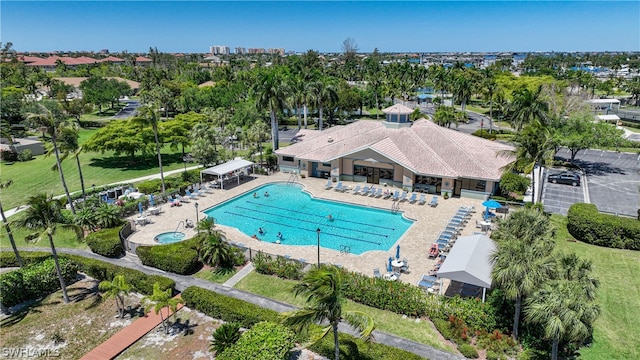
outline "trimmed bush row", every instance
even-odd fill
[[[375,359],[394,360],[422,360],[423,358],[417,355],[407,351],[374,342],[368,343],[363,340],[344,333],[339,333],[339,338],[340,360],[347,360]],[[308,348],[312,351],[330,359],[334,359],[334,349],[333,336],[330,334]]]
[[[11,307],[27,300],[40,298],[60,289],[60,284],[53,258],[48,258],[38,263],[33,263],[23,268],[0,275],[0,303],[7,307]],[[65,258],[59,258],[59,262],[62,276],[67,286],[77,280],[78,266],[71,261]]]
[[[304,266],[303,264],[295,260],[288,260],[281,256],[278,256],[274,258],[259,251],[253,259],[253,261],[255,268],[258,273],[269,275],[275,275],[281,278],[287,279],[300,280],[302,277],[302,270]]]
[[[279,324],[268,322],[261,322],[256,324],[249,330],[242,334],[238,342],[225,350],[220,355],[216,354],[216,359],[223,360],[269,359],[277,360],[280,359],[290,359],[289,352],[295,345],[294,340],[295,334],[288,328]]]
[[[567,228],[570,234],[578,240],[595,245],[613,248],[640,250],[640,223],[637,219],[618,217],[613,215],[603,214],[599,213],[596,206],[592,204],[576,203],[569,208],[568,215],[568,221]]]
[[[117,275],[123,275],[128,283],[132,285],[136,291],[146,295],[153,294],[153,283],[158,282],[162,290],[170,288],[175,290],[175,282],[168,278],[156,275],[147,275],[140,271],[123,267],[98,260],[84,257],[76,255],[60,254],[59,259],[69,259],[78,265],[78,270],[99,281],[106,280],[111,281]],[[49,258],[52,254],[44,252],[19,252],[26,265]],[[12,252],[2,252],[0,255],[0,267],[7,267],[18,266],[17,260]]]
[[[94,253],[111,258],[116,258],[121,256],[125,253],[119,236],[119,227],[115,228],[107,229],[97,231],[90,234],[85,239],[88,246]]]
[[[200,262],[197,250],[199,239],[194,238],[188,240],[166,245],[140,246],[136,247],[136,252],[142,263],[146,265],[170,272],[185,275],[196,273],[202,267],[202,263]]]
[[[184,290],[181,295],[187,307],[200,311],[214,318],[229,322],[237,322],[243,327],[248,328],[257,323],[263,321],[278,322],[278,312],[263,308],[245,301],[218,294],[209,290],[193,286]]]

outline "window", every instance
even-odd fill
[[[283,161],[288,162],[294,162],[294,157],[288,156],[283,156]]]
[[[461,183],[461,189],[476,191],[481,192],[485,192],[486,190],[486,181],[482,180],[470,179],[462,179],[458,181],[462,182]]]
[[[332,165],[329,163],[323,163],[322,166],[325,167],[329,167]]]

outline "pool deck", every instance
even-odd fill
[[[434,195],[427,195],[427,203],[420,205],[406,201],[400,203],[400,210],[407,217],[416,221],[388,251],[371,251],[358,255],[341,253],[336,250],[320,248],[320,262],[339,265],[349,270],[372,276],[374,268],[379,268],[382,273],[386,273],[388,257],[395,257],[396,245],[401,245],[400,257],[407,259],[411,272],[400,276],[400,281],[416,285],[423,274],[427,274],[434,264],[435,260],[429,260],[427,254],[430,246],[460,206],[474,206],[477,210],[462,231],[462,236],[469,235],[476,231],[475,220],[481,221],[482,200],[453,198],[445,200],[438,195],[438,206],[434,208],[428,205]],[[175,231],[180,222],[187,219],[196,220],[195,201],[199,204],[198,208],[200,221],[205,216],[202,211],[265,184],[275,182],[286,182],[291,174],[276,173],[270,176],[255,175],[254,179],[228,189],[222,190],[217,189],[196,200],[191,200],[180,207],[171,207],[167,204],[160,205],[160,215],[147,215],[151,222],[145,225],[135,225],[136,230],[128,240],[141,244],[155,244],[153,237],[159,233]],[[233,228],[221,225],[216,225],[226,236],[230,242],[241,243],[255,251],[262,251],[273,254],[286,255],[293,259],[306,259],[307,263],[317,263],[317,246],[290,246],[264,242],[254,239]],[[314,178],[299,178],[297,182],[316,198],[345,202],[391,210],[392,200],[335,191],[331,189],[325,190],[326,180]],[[184,229],[181,224],[178,230],[184,232],[188,239],[197,233],[193,228]],[[364,184],[343,181],[343,185],[353,187]],[[129,219],[135,221],[137,214]],[[445,278],[445,289],[448,282]]]

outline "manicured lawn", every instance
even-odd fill
[[[58,228],[58,229],[53,237],[56,248],[69,248],[88,249],[87,244],[83,241],[78,241],[73,230]],[[17,247],[42,247],[44,251],[49,251],[50,247],[49,241],[46,234],[38,241],[34,243],[26,243],[25,238],[34,231],[32,231],[11,226],[11,230],[15,240]],[[10,243],[4,225],[0,229],[0,251],[12,251]],[[19,213],[9,219],[10,221],[14,221],[18,219],[23,215]]]
[[[595,274],[600,283],[597,300],[601,308],[601,314],[596,322],[594,332],[594,341],[591,347],[583,348],[581,352],[581,358],[590,360],[603,359],[640,359],[640,312],[640,252],[636,251],[604,248],[578,242],[569,242],[565,240],[570,237],[566,228],[566,217],[552,215],[552,220],[558,226],[557,249],[566,252],[574,252],[581,257],[590,259],[593,263],[595,270]]]
[[[196,273],[194,277],[206,280],[214,283],[221,284],[225,282],[238,272],[234,269],[228,271],[226,270],[204,268]]]
[[[632,132],[639,133],[640,133],[640,129],[638,128],[630,127],[626,126],[622,126],[626,129]]]
[[[344,307],[345,310],[355,310],[362,311],[370,315],[374,320],[376,324],[376,328],[382,331],[399,336],[440,349],[451,352],[455,352],[451,347],[443,343],[439,334],[429,321],[422,321],[417,322],[412,318],[404,318],[400,315],[390,312],[377,309],[363,305],[347,300]],[[294,296],[291,290],[296,282],[291,280],[287,280],[252,272],[238,283],[235,287],[239,289],[247,291],[297,306],[302,308],[306,303],[304,298]]]
[[[5,210],[24,204],[29,196],[42,192],[60,195],[64,193],[58,171],[52,171],[51,166],[55,164],[55,157],[41,155],[28,162],[0,163],[1,181],[12,179],[13,185],[0,191],[1,204]],[[98,186],[158,173],[157,160],[153,154],[143,157],[137,153],[133,163],[128,157],[116,157],[111,153],[102,154],[93,152],[79,154],[83,173],[85,189],[90,189],[92,184]],[[80,180],[75,158],[70,157],[61,164],[69,190],[72,192],[81,190]],[[184,166],[181,153],[175,153],[167,146],[162,150],[164,171],[179,169]],[[85,141],[97,130],[81,130],[80,141]]]

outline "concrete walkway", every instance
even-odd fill
[[[253,262],[249,262],[249,263],[224,283],[223,282],[223,286],[232,287],[233,287],[241,280],[254,270]]]
[[[138,270],[146,274],[163,276],[175,280],[177,291],[182,291],[190,286],[196,286],[210,290],[223,295],[246,301],[253,304],[282,313],[298,309],[295,306],[223,285],[217,284],[190,276],[169,273],[142,265],[135,256],[127,256],[117,259],[108,258],[95,254],[88,250],[58,248],[58,253],[78,255],[99,260],[124,267]],[[401,349],[432,360],[459,360],[465,358],[435,348],[393,335],[375,330],[373,334],[378,343]],[[338,329],[342,332],[357,336],[355,331],[343,322]],[[42,251],[47,252],[48,248],[19,248],[20,251]]]

